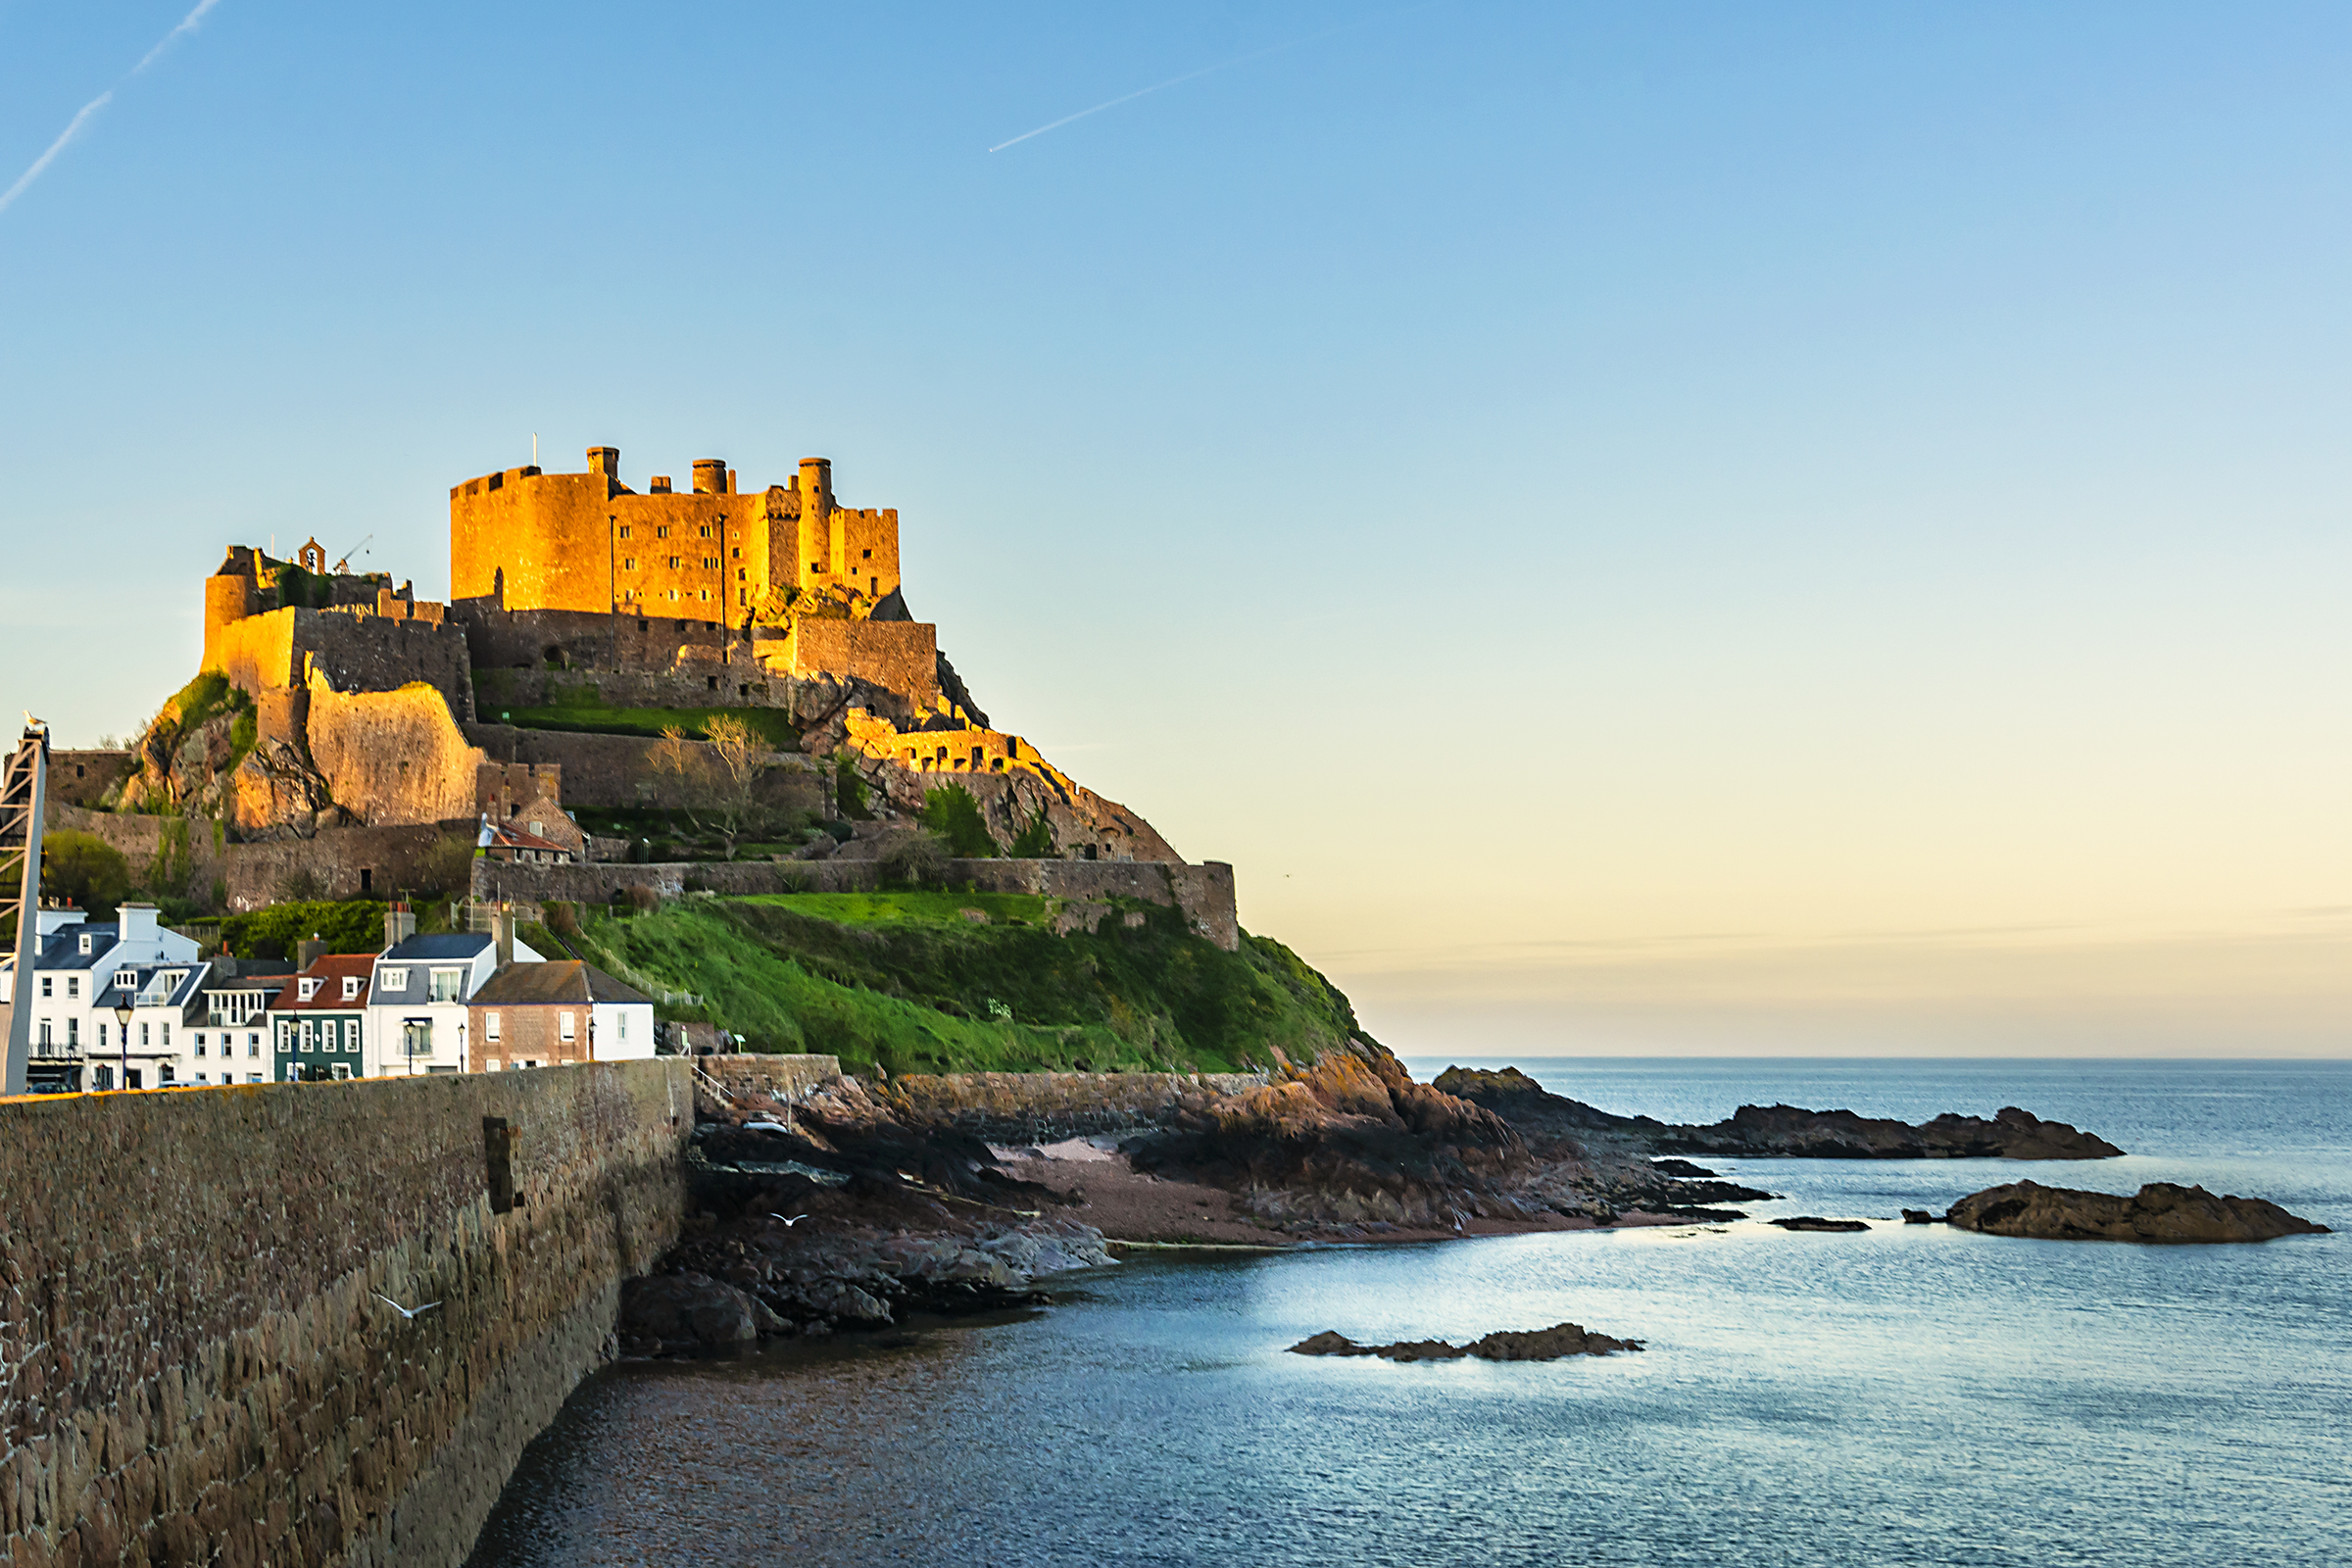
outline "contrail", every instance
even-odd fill
[[[1021,134],[989,148],[988,152],[993,153],[1104,111],[1196,78],[1308,43],[1346,29],[1349,24],[1276,45],[1197,70],[1078,112]]]
[[[179,36],[194,31],[205,15],[220,0],[199,0],[192,10],[113,86],[82,107],[60,135],[0,197],[0,212],[4,212],[81,132],[94,114],[107,106],[122,83],[146,71]]]

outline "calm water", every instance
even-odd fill
[[[932,1326],[818,1354],[789,1349],[731,1364],[616,1366],[591,1378],[526,1458],[475,1554],[475,1566],[536,1564],[2338,1564],[2352,1557],[2352,1237],[2185,1249],[2023,1242],[1890,1225],[1864,1235],[1788,1235],[1752,1221],[1728,1227],[1512,1238],[1408,1249],[1334,1249],[1216,1263],[1135,1263],[1071,1278],[1070,1301],[1015,1321]],[[1917,1118],[2012,1102],[2093,1129],[2134,1152],[2100,1164],[1728,1161],[1716,1167],[1791,1198],[1752,1211],[1886,1217],[2021,1175],[2120,1191],[2164,1178],[2263,1197],[2352,1231],[2352,1064],[1521,1061],[1547,1086],[1615,1110],[1710,1120],[1752,1099]],[[1290,1357],[1281,1348],[1325,1327],[1377,1340],[1544,1326],[1564,1318],[1649,1343],[1643,1354],[1538,1365],[1396,1365]]]

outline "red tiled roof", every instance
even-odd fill
[[[288,979],[269,1007],[274,1011],[320,1010],[341,1010],[368,1005],[370,996],[374,954],[326,955],[302,973]],[[320,980],[317,994],[307,1002],[300,1000],[302,979]],[[343,979],[356,974],[362,982],[357,996],[345,1001]]]

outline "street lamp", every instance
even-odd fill
[[[122,1075],[118,1088],[128,1089],[127,1044],[128,1032],[134,1009],[132,1000],[118,989],[122,999],[116,1004],[113,1010],[118,1021]]]

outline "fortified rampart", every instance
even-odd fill
[[[390,617],[370,612],[288,608],[228,622],[211,630],[203,668],[223,672],[234,686],[259,699],[271,692],[303,687],[318,677],[339,692],[383,691],[420,682],[440,692],[452,715],[461,720],[474,716],[467,639],[462,628],[439,618]]]
[[[1112,898],[1124,898],[1180,909],[1197,932],[1230,953],[1241,946],[1232,866],[1221,862],[1066,860],[1062,859],[948,859],[940,872],[943,883],[986,893],[1025,894],[1066,900],[1065,922],[1089,926],[1109,913]],[[476,861],[473,891],[477,898],[608,904],[639,887],[672,898],[696,890],[735,896],[878,891],[881,872],[877,860],[838,858],[820,861],[612,863],[538,865]]]
[[[378,898],[436,887],[448,873],[445,860],[453,838],[462,854],[471,854],[474,816],[452,822],[321,829],[311,839],[230,843],[203,819],[105,812],[57,804],[48,808],[48,831],[72,830],[91,833],[124,854],[136,878],[152,891],[181,894],[206,904],[217,902],[228,912],[249,912],[297,894],[328,899]]]
[[[693,1091],[683,1060],[671,1058],[518,1073],[14,1100],[0,1103],[0,1180],[15,1193],[73,1197],[13,1204],[4,1227],[6,1303],[0,1330],[0,1558],[12,1564],[204,1563],[451,1568],[463,1562],[525,1444],[549,1423],[579,1379],[608,1353],[621,1278],[644,1271],[680,1231]],[[438,1306],[410,1321],[377,1296]]]

